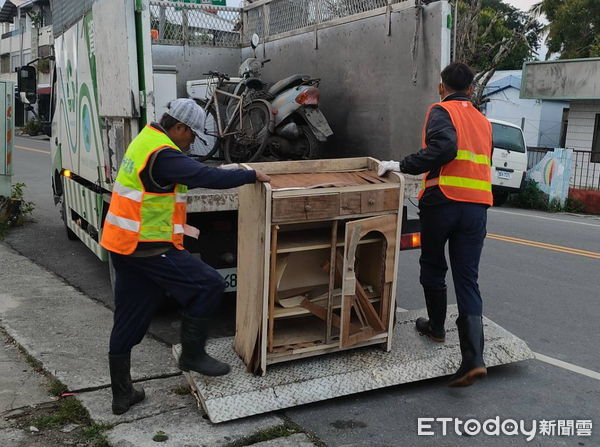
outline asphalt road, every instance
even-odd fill
[[[463,446],[600,446],[600,265],[600,221],[599,217],[535,212],[502,207],[490,209],[488,216],[488,238],[481,263],[480,280],[486,316],[526,341],[534,352],[549,357],[549,361],[534,360],[490,369],[488,378],[473,387],[458,390],[445,387],[443,378],[366,393],[295,408],[284,412],[290,419],[313,433],[329,446]],[[14,158],[15,181],[27,183],[26,197],[35,203],[34,221],[12,232],[6,240],[16,250],[59,275],[91,297],[110,307],[112,302],[107,267],[80,243],[67,240],[58,210],[53,204],[50,182],[49,142],[17,137]],[[523,419],[528,427],[536,420],[593,420],[592,437],[562,436],[537,436],[529,443],[523,435],[460,437],[450,428],[447,436],[441,436],[441,424],[435,427],[436,436],[421,437],[417,436],[417,418],[423,417],[477,418],[480,422],[497,416],[504,419]],[[408,309],[425,307],[418,281],[418,251],[402,252],[399,278],[398,305]],[[158,317],[150,331],[165,342],[176,341],[178,324],[175,312]],[[556,359],[566,363],[555,367]]]

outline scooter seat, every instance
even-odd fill
[[[251,78],[246,79],[244,83],[245,83],[246,87],[253,90],[261,90],[264,88],[265,84],[260,79],[255,77],[251,77]]]
[[[305,82],[311,79],[311,76],[305,75],[296,74],[283,79],[282,79],[274,84],[269,88],[269,93],[274,96],[278,95],[278,94],[287,89],[300,85]]]

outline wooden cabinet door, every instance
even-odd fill
[[[398,218],[397,214],[393,214],[351,221],[346,224],[345,242],[343,260],[338,258],[338,262],[343,262],[342,275],[342,304],[340,318],[340,348],[350,347],[379,335],[387,333],[389,325],[389,319],[393,314],[389,311],[391,294],[390,293],[394,272],[396,237]],[[374,307],[365,291],[357,279],[355,267],[357,249],[361,239],[369,233],[375,231],[380,233],[385,240],[386,245],[383,254],[383,259],[362,260],[368,262],[381,262],[383,271],[383,285],[380,298],[381,304],[379,313]]]

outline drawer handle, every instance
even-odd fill
[[[371,199],[368,200],[368,204],[370,205],[374,205],[375,204],[375,200],[371,198]]]
[[[305,205],[304,209],[306,210],[304,211],[311,211],[312,208],[311,205],[307,205],[309,204]]]

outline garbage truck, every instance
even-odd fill
[[[54,42],[52,89],[51,180],[55,204],[64,218],[66,237],[82,241],[100,260],[109,259],[99,242],[119,164],[129,143],[146,124],[159,120],[170,99],[187,96],[186,86],[206,78],[203,74],[212,71],[236,75],[241,62],[251,55],[272,60],[263,69],[263,80],[272,82],[299,73],[320,79],[320,107],[334,132],[324,149],[326,158],[368,157],[381,160],[398,159],[418,149],[424,112],[436,98],[440,72],[451,60],[451,9],[446,1],[423,2],[411,0],[257,0],[239,7],[223,6],[223,2],[200,0],[51,0]],[[213,423],[352,393],[448,374],[459,366],[458,341],[449,341],[433,355],[412,329],[418,313],[408,312],[398,318],[392,352],[377,354],[367,350],[354,353],[349,357],[317,364],[294,362],[289,373],[255,377],[236,365],[227,382],[199,381],[188,375],[191,387]],[[188,223],[200,229],[199,239],[185,237],[186,248],[220,271],[226,281],[227,291],[235,292],[238,231],[238,190],[190,190],[187,199]],[[491,336],[489,366],[532,357],[524,343],[486,319]],[[419,246],[418,227],[403,212],[402,231],[407,248]],[[404,197],[415,197],[420,186],[417,178],[405,181]],[[231,352],[232,339],[218,339],[216,349]],[[249,45],[254,34],[260,37],[257,49]],[[457,311],[449,308],[449,319]]]
[[[420,7],[407,0],[361,0],[292,2],[280,0],[254,2],[240,7],[221,6],[222,2],[153,0],[51,0],[54,42],[51,112],[51,178],[54,200],[63,217],[67,238],[81,241],[103,261],[109,258],[99,243],[113,185],[124,151],[143,126],[160,118],[170,100],[187,96],[186,86],[212,70],[236,75],[240,62],[253,53],[272,60],[263,70],[263,79],[277,80],[301,71],[321,79],[321,105],[335,132],[324,151],[327,158],[369,156],[381,159],[397,159],[417,149],[423,111],[435,98],[440,69],[450,61],[451,19],[449,5],[443,1]],[[214,191],[191,190],[188,199],[188,223],[200,229],[200,239],[185,238],[190,252],[203,251],[203,259],[224,274],[230,292],[236,289],[237,190]],[[251,36],[257,34],[261,40],[256,51],[250,47]],[[413,190],[406,195],[414,197],[418,182],[407,182]],[[405,231],[413,230],[406,221]]]

